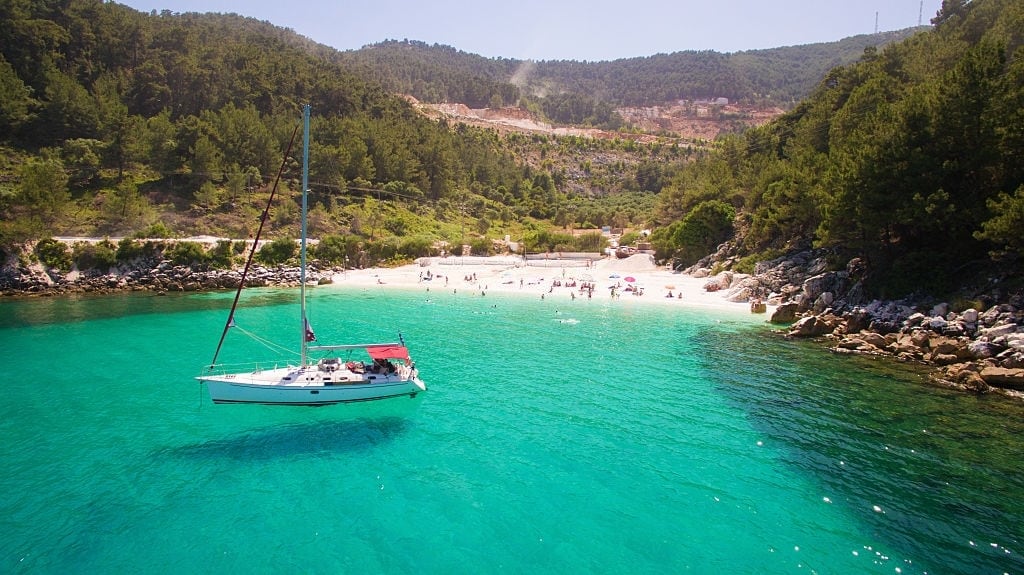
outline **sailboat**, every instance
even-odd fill
[[[216,362],[226,334],[235,325],[234,314],[263,226],[277,187],[275,183],[239,285],[232,307],[213,360],[196,379],[206,386],[212,401],[218,404],[236,403],[303,406],[317,406],[415,396],[428,388],[418,377],[418,371],[400,334],[397,342],[336,345],[311,345],[316,339],[307,317],[306,304],[306,232],[309,149],[309,123],[310,107],[307,103],[303,108],[302,224],[300,254],[299,359],[298,364],[233,373]],[[310,360],[310,352],[325,352],[326,356],[314,361]],[[291,149],[290,143],[276,181],[279,181]],[[332,354],[336,352],[346,352],[346,358]]]

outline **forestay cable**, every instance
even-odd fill
[[[261,217],[259,226],[254,238],[253,244],[249,254],[225,325],[214,355],[209,367],[211,370],[215,365],[228,330],[233,326],[233,320],[237,305],[255,254],[257,250],[262,231],[269,214],[279,183],[288,161],[299,128],[298,124],[291,137],[282,162],[274,182],[269,199]]]

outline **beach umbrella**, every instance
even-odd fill
[[[635,283],[636,281],[636,279],[635,278],[631,276],[627,276],[627,277],[623,279],[628,283]]]
[[[609,278],[612,279],[616,279],[622,277],[618,274],[612,273],[614,274],[609,275]]]
[[[670,290],[675,289],[676,286],[671,284],[667,284],[669,285],[665,285],[665,289],[669,289]]]

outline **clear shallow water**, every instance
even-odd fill
[[[524,573],[602,572],[607,573],[1024,573],[1024,405],[1001,398],[968,396],[927,387],[918,375],[876,361],[833,356],[814,346],[778,340],[757,317],[635,305],[629,301],[545,301],[507,296],[316,289],[311,299],[312,322],[321,341],[391,340],[400,326],[431,391],[414,399],[315,409],[212,405],[192,378],[211,357],[233,294],[40,299],[0,302],[0,372],[5,388],[0,410],[0,572],[93,573],[101,572]],[[293,290],[249,290],[237,319],[245,330],[277,325],[276,342],[290,344],[299,334]],[[221,361],[240,361],[269,352],[232,331]]]

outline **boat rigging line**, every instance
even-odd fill
[[[214,355],[210,365],[210,370],[214,367],[228,331],[234,324],[234,316],[243,287],[259,244],[260,237],[265,223],[267,219],[281,179],[301,124],[295,127],[287,148],[263,213],[248,256],[227,320],[221,335]]]

